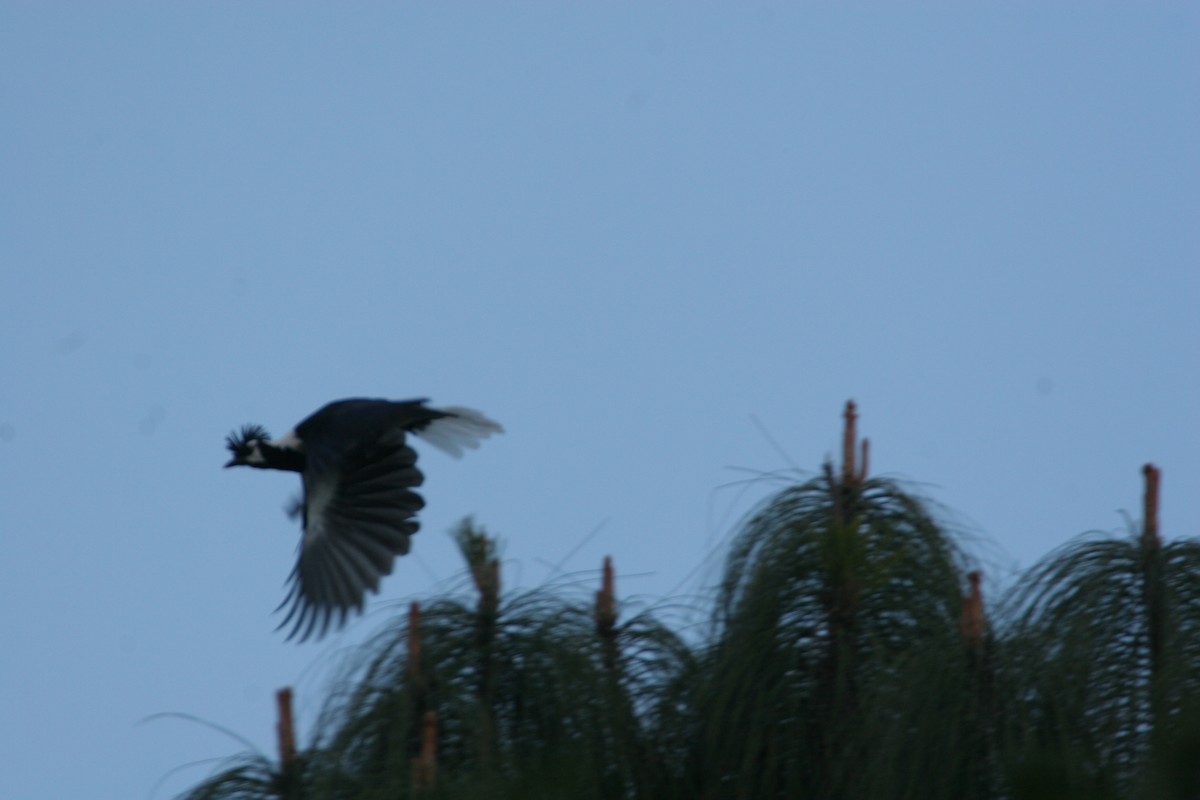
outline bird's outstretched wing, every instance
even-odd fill
[[[292,627],[287,639],[305,640],[315,633],[321,639],[336,618],[336,627],[343,625],[351,610],[362,611],[367,590],[377,592],[381,577],[391,572],[395,556],[409,552],[410,538],[419,529],[415,516],[425,502],[413,489],[421,484],[424,478],[415,465],[416,452],[405,443],[403,434],[398,432],[364,447],[346,452],[330,463],[310,463],[303,476],[304,490],[303,514],[304,530],[298,561],[289,579],[289,592],[279,608],[290,607],[279,628]]]

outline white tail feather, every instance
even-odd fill
[[[456,458],[461,457],[465,448],[474,449],[478,448],[481,441],[494,433],[504,432],[502,426],[476,410],[460,407],[446,407],[434,409],[449,415],[432,421],[420,429],[412,431],[415,435],[431,445]]]

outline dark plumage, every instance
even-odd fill
[[[249,424],[227,437],[226,444],[233,456],[225,467],[241,465],[301,473],[304,497],[296,507],[304,528],[298,561],[289,578],[289,591],[280,608],[289,607],[280,628],[292,625],[288,638],[323,637],[333,622],[341,628],[352,610],[361,612],[367,590],[377,592],[381,577],[390,573],[395,556],[409,552],[410,538],[419,529],[415,516],[425,503],[415,490],[424,480],[416,465],[417,454],[405,441],[409,432],[455,457],[493,433],[502,432],[501,426],[475,410],[454,407],[432,408],[424,400],[394,401],[370,399],[348,399],[327,404],[278,440],[271,440],[263,427]]]
[[[265,428],[259,425],[250,424],[242,426],[240,430],[229,434],[226,438],[226,446],[234,456],[235,462],[238,458],[249,456],[253,449],[253,444],[258,441],[266,441],[271,438]],[[226,466],[234,465],[232,462]]]

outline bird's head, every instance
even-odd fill
[[[269,441],[269,435],[263,427],[258,425],[243,425],[240,430],[233,432],[226,437],[226,447],[234,457],[224,465],[226,468],[240,465],[257,466],[265,466],[265,460],[262,450],[262,443]]]

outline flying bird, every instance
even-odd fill
[[[315,412],[279,439],[272,439],[263,427],[249,424],[227,436],[226,444],[233,456],[224,467],[243,466],[299,472],[304,493],[292,513],[301,517],[303,528],[298,560],[288,580],[289,591],[277,610],[290,607],[279,628],[293,625],[287,638],[323,637],[336,617],[336,629],[344,625],[351,610],[361,613],[367,589],[377,593],[381,577],[391,572],[395,557],[409,552],[410,538],[420,528],[415,516],[425,502],[414,489],[422,484],[423,476],[416,466],[417,454],[405,441],[409,433],[457,458],[468,448],[477,448],[481,440],[504,428],[478,411],[459,407],[431,408],[424,399],[400,401],[355,398],[332,402]]]

